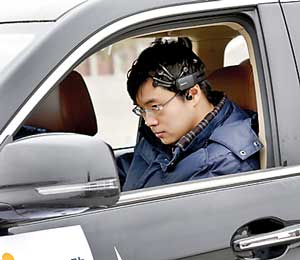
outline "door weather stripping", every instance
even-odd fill
[[[263,234],[255,235],[251,237],[237,240],[234,243],[235,248],[239,249],[240,251],[244,251],[248,250],[261,248],[264,247],[268,247],[277,245],[281,245],[292,244],[300,241],[300,225],[299,224],[288,227],[275,231]]]
[[[56,185],[41,187],[36,188],[36,190],[39,194],[44,195],[63,194],[67,193],[80,192],[95,192],[100,191],[115,190],[119,189],[118,182],[116,179],[104,179],[106,180],[101,180],[97,181],[84,183],[80,184]]]

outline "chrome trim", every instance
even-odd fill
[[[235,175],[229,175],[220,177],[216,177],[205,179],[201,181],[198,180],[185,182],[178,184],[169,185],[152,188],[143,189],[139,191],[134,191],[126,192],[122,193],[120,198],[116,206],[120,206],[132,203],[144,202],[147,201],[168,198],[196,193],[204,192],[221,189],[226,189],[234,187],[246,186],[255,184],[260,183],[264,183],[281,179],[288,177],[300,177],[300,166],[292,166],[288,167],[283,167],[264,170],[254,171],[256,172],[243,173]]]
[[[57,185],[42,187],[35,188],[36,191],[41,195],[47,195],[62,194],[76,192],[95,192],[111,190],[118,190],[119,188],[118,181],[115,179],[104,179],[106,180],[102,180],[91,182],[79,184],[75,184]]]
[[[286,3],[299,2],[299,0],[280,0],[281,3]]]
[[[298,242],[300,241],[300,225],[296,223],[296,225],[286,227],[276,231],[255,235],[245,238],[243,238],[233,242],[236,249],[236,251],[246,251],[256,249],[260,249],[264,247],[267,247],[274,246],[282,244],[287,245]]]
[[[34,94],[24,105],[16,116],[15,116],[2,133],[0,137],[0,143],[2,143],[7,136],[11,136],[18,127],[25,119],[28,114],[32,111],[37,104],[49,91],[72,65],[89,50],[104,39],[116,32],[129,26],[145,21],[157,18],[183,14],[193,13],[201,11],[205,11],[217,9],[222,9],[226,8],[252,6],[261,3],[268,3],[279,2],[272,0],[251,0],[245,1],[242,5],[239,0],[234,1],[232,0],[221,0],[209,2],[195,3],[162,8],[144,12],[133,15],[118,21],[108,26],[94,35],[85,42],[68,57],[48,78]]]

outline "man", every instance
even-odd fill
[[[263,147],[256,134],[251,127],[251,118],[242,110],[234,104],[221,92],[213,91],[205,78],[205,68],[203,63],[197,55],[193,53],[190,42],[185,39],[178,39],[178,41],[158,41],[142,52],[128,74],[127,88],[130,96],[136,106],[132,111],[137,115],[143,118],[144,122],[140,129],[140,138],[133,154],[127,154],[120,157],[117,162],[124,191],[216,176],[259,169],[258,151]]]

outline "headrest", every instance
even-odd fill
[[[72,71],[45,99],[44,98],[26,121],[24,125],[28,125],[41,128],[45,128],[51,132],[71,132],[89,135],[93,135],[97,133],[97,126],[95,113],[89,93],[83,78],[78,72]]]
[[[257,111],[255,89],[253,75],[252,67],[250,63],[249,58],[238,65],[232,66],[224,67],[215,71],[209,75],[207,79],[211,84],[214,90],[220,90],[224,92],[229,98],[243,109],[248,109],[253,111]]]

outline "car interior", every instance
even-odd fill
[[[87,135],[95,135],[97,132],[97,123],[93,105],[87,87],[83,78],[78,72],[74,71],[68,74],[66,78],[55,88],[49,94],[38,106],[25,121],[23,126],[15,137],[15,139],[31,134],[45,132],[70,132]]]
[[[261,141],[265,145],[263,149],[260,153],[260,168],[266,168],[267,164],[266,157],[266,145],[264,129],[264,123],[261,97],[253,45],[251,38],[247,31],[241,25],[231,22],[224,22],[216,24],[206,25],[162,31],[149,34],[132,37],[131,39],[138,41],[142,39],[150,38],[149,39],[177,37],[188,37],[192,42],[194,51],[203,60],[206,65],[206,73],[208,81],[210,82],[214,89],[223,91],[231,100],[244,109],[257,113],[258,117],[257,131]],[[72,70],[45,99],[44,98],[26,120],[23,125],[15,136],[15,139],[28,135],[44,132],[35,129],[46,129],[47,132],[70,132],[89,135],[94,135],[99,131],[96,124],[101,125],[101,115],[96,115],[94,108],[97,104],[93,104],[89,91],[84,79],[78,71]],[[249,57],[237,64],[228,66],[224,66],[224,54],[227,44],[238,36],[242,36],[246,41]],[[26,129],[26,126],[34,127],[34,131]],[[126,81],[122,84],[126,87]]]

